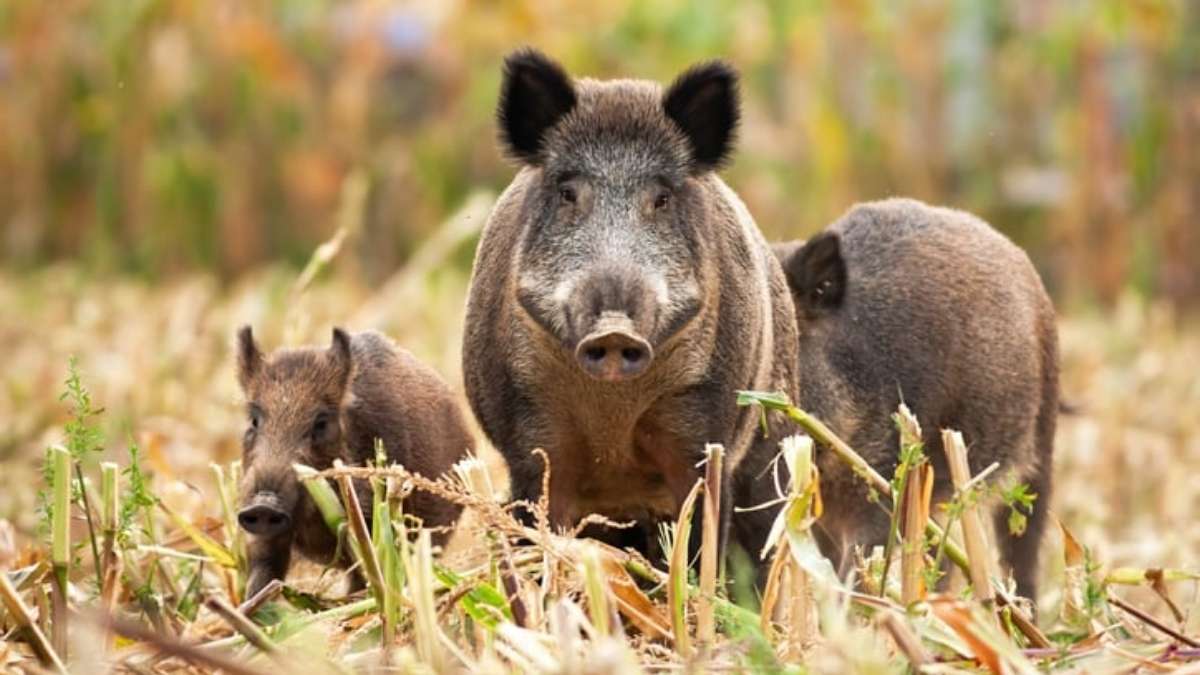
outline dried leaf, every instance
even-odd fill
[[[625,568],[622,554],[605,545],[590,541],[585,543],[595,548],[598,552],[598,556],[609,592],[616,599],[619,611],[643,633],[654,639],[671,639],[671,624],[655,604],[642,592]]]
[[[237,561],[231,552],[199,528],[175,512],[160,500],[158,505],[176,526],[181,530],[215,563],[228,568],[236,568]]]
[[[967,645],[975,657],[991,672],[998,675],[1003,672],[999,654],[977,634],[969,607],[966,603],[942,597],[931,600],[930,604],[936,616],[948,625]]]
[[[1185,620],[1184,615],[1170,596],[1168,589],[1164,581],[1164,573],[1162,569],[1152,569],[1146,571],[1146,577],[1150,582],[1151,588],[1155,591],[1168,607],[1171,611],[1174,618],[1177,623],[1182,624]]]
[[[1063,536],[1064,550],[1064,562],[1067,567],[1076,567],[1084,565],[1085,561],[1085,551],[1071,532],[1062,522],[1056,520],[1060,527]]]

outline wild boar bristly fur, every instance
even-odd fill
[[[890,416],[903,400],[921,422],[925,451],[935,466],[937,499],[947,499],[952,492],[941,437],[942,428],[961,430],[969,449],[969,465],[974,474],[999,461],[999,478],[1013,475],[1038,495],[1022,535],[1009,534],[1006,508],[996,508],[995,525],[1002,560],[1014,573],[1020,593],[1035,598],[1039,544],[1045,525],[1051,491],[1053,440],[1058,410],[1058,355],[1054,308],[1033,265],[1021,249],[976,216],[904,198],[858,205],[806,243],[776,244],[794,296],[799,324],[800,404],[827,424],[885,476],[893,475],[898,457],[898,432]],[[824,550],[845,570],[851,563],[853,547],[882,544],[887,536],[888,516],[867,499],[867,487],[827,452],[819,460],[826,513],[819,525]]]
[[[747,476],[745,466],[761,470],[773,455],[783,422],[778,421],[769,440],[757,433],[757,412],[735,407],[736,389],[795,390],[795,319],[783,273],[741,200],[714,174],[730,157],[739,112],[736,72],[723,62],[700,63],[667,87],[639,80],[569,80],[562,68],[534,50],[522,50],[507,58],[498,111],[501,144],[521,168],[492,211],[477,251],[467,310],[463,361],[467,395],[482,428],[507,461],[515,500],[534,500],[540,495],[543,464],[531,451],[544,448],[551,463],[549,512],[555,526],[569,527],[590,513],[647,524],[673,516],[698,477],[706,442],[726,445],[726,505],[751,506],[774,497],[769,476]],[[749,512],[734,519],[737,540],[756,554],[769,526],[768,517]]]
[[[246,595],[252,595],[270,580],[285,577],[293,549],[318,562],[346,565],[348,557],[332,560],[338,544],[295,474],[293,464],[300,463],[319,469],[331,468],[335,459],[360,466],[374,460],[376,439],[381,440],[390,460],[426,477],[437,478],[470,452],[473,441],[454,396],[436,372],[377,332],[350,334],[335,328],[329,348],[305,347],[262,354],[248,325],[238,333],[238,378],[247,402],[248,425],[244,435],[244,474],[241,487],[239,522],[251,535],[248,550],[250,569]],[[427,492],[417,491],[405,499],[404,510],[434,529],[434,543],[443,543],[462,508]],[[355,479],[356,492],[370,522],[370,490],[366,481]]]

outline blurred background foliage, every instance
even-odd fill
[[[299,265],[334,229],[341,185],[357,169],[369,178],[363,229],[339,263],[369,285],[385,278],[477,188],[501,190],[515,171],[497,152],[492,115],[503,54],[530,43],[557,57],[573,74],[668,79],[695,60],[728,57],[744,72],[745,113],[739,153],[727,175],[770,238],[807,236],[859,201],[901,193],[978,212],[1028,249],[1059,300],[1109,305],[1126,287],[1182,307],[1200,304],[1200,3],[1147,0],[1047,0],[914,2],[737,0],[564,2],[247,0],[0,0],[0,261],[21,271],[69,258],[98,273],[121,272],[153,279],[208,269],[227,280],[270,261]],[[467,270],[470,251],[454,259]]]

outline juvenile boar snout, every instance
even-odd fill
[[[636,333],[631,319],[626,315],[609,311],[597,321],[595,330],[582,339],[576,349],[576,359],[582,369],[590,376],[600,381],[617,382],[634,379],[646,371],[653,358],[653,350],[650,344]]]
[[[239,525],[250,534],[258,536],[271,537],[284,533],[291,527],[291,515],[282,508],[281,501],[278,495],[274,493],[261,492],[256,494],[249,504],[240,510],[238,514]]]

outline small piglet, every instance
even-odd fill
[[[239,524],[250,535],[247,598],[271,581],[285,577],[293,549],[318,562],[345,565],[348,559],[332,560],[338,544],[293,470],[295,462],[326,470],[338,458],[348,465],[362,465],[373,458],[376,439],[381,439],[390,460],[431,478],[438,477],[472,450],[472,438],[450,389],[433,370],[377,332],[350,334],[335,327],[329,348],[310,347],[278,350],[265,356],[255,342],[250,326],[238,331],[238,378],[247,402],[248,424],[243,440],[245,473],[241,486]],[[433,495],[418,490],[405,500],[405,513],[420,518],[426,527],[436,527],[434,543],[443,543],[462,508]],[[370,505],[370,491],[366,481],[355,481],[361,505]]]

